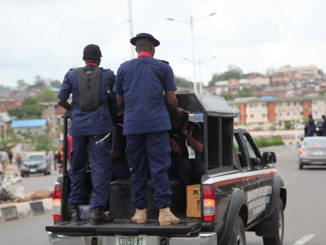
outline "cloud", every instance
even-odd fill
[[[133,33],[150,32],[161,41],[161,45],[157,48],[155,57],[169,61],[176,75],[193,81],[193,60],[190,16],[194,21],[193,28],[194,32],[196,69],[196,77],[207,82],[213,73],[226,71],[228,64],[235,64],[246,73],[254,71],[263,72],[269,67],[279,68],[284,65],[306,65],[313,64],[326,71],[325,63],[326,49],[326,17],[324,13],[326,1],[318,0],[224,0],[220,1],[208,0],[185,0],[181,1],[165,0],[152,1],[148,0],[131,0],[132,6]],[[0,43],[1,61],[0,84],[12,86],[21,78],[31,84],[36,76],[61,80],[68,68],[84,65],[81,59],[83,47],[92,42],[101,46],[103,57],[102,65],[116,71],[121,63],[130,58],[133,48],[129,42],[130,36],[129,23],[128,0],[58,0],[54,1],[34,0],[2,0],[0,4],[0,28],[2,33]],[[185,23],[174,21],[167,21],[166,18],[173,18]],[[216,15],[206,18],[209,13],[218,12]],[[199,69],[198,62],[200,58],[203,62]],[[213,55],[217,58],[210,59]]]

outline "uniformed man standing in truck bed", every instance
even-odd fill
[[[166,63],[160,60],[153,58],[155,51],[155,47],[161,43],[151,35],[146,33],[141,33],[130,40],[131,44],[135,45],[138,55],[137,59],[133,59],[122,64],[118,70],[116,79],[115,88],[118,105],[124,113],[124,127],[123,132],[126,136],[127,144],[127,154],[128,162],[132,169],[132,181],[134,188],[134,193],[132,198],[132,202],[136,209],[135,215],[131,218],[134,223],[145,223],[147,219],[146,209],[148,201],[147,195],[148,183],[148,176],[150,172],[155,192],[154,199],[157,207],[159,208],[159,221],[160,225],[168,225],[180,223],[180,220],[174,216],[170,209],[171,202],[170,197],[172,193],[170,189],[169,180],[167,172],[171,164],[169,137],[168,131],[171,127],[169,116],[169,111],[176,117],[182,117],[185,111],[179,108],[175,95],[176,86],[174,80],[174,75],[170,66]]]
[[[97,45],[91,44],[84,48],[83,60],[86,62],[86,66],[81,68],[71,70],[66,74],[58,96],[58,103],[67,110],[71,110],[71,120],[69,133],[72,137],[71,167],[69,171],[69,175],[71,182],[71,189],[68,200],[71,207],[71,219],[76,222],[79,221],[79,209],[78,205],[83,204],[84,197],[83,190],[88,157],[88,151],[91,169],[92,188],[90,204],[91,214],[90,221],[94,224],[108,223],[113,221],[113,218],[104,214],[109,196],[109,188],[112,176],[109,138],[105,136],[112,131],[113,125],[109,110],[107,103],[107,91],[112,89],[115,79],[113,72],[98,67],[102,57],[100,49]],[[71,93],[73,101],[71,106],[67,101]]]

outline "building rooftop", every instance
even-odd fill
[[[34,127],[43,127],[47,125],[47,120],[45,119],[30,119],[28,120],[16,120],[12,121],[11,126],[11,128],[17,128]]]

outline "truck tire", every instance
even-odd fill
[[[299,163],[299,169],[302,170],[303,169],[303,165],[301,161]]]
[[[279,197],[278,201],[278,205],[275,211],[276,212],[278,212],[278,232],[275,237],[263,237],[263,241],[264,245],[283,245],[284,229],[284,208],[282,200]]]
[[[235,241],[235,245],[246,245],[246,241],[245,230],[242,218],[238,215],[237,218],[235,225]]]

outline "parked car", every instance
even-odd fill
[[[32,153],[28,153],[23,160],[21,167],[21,176],[23,177],[27,176],[28,178],[30,174],[44,173],[42,174],[46,175],[51,174],[51,169],[50,162],[47,162],[46,159],[45,153],[41,152],[34,152]]]
[[[304,165],[315,165],[319,166],[322,165],[326,165],[326,137],[320,136],[322,137],[305,137],[303,140],[301,147],[299,151],[299,169],[303,169]]]
[[[323,121],[318,121],[315,125],[315,135],[318,136],[322,136],[323,134]]]

